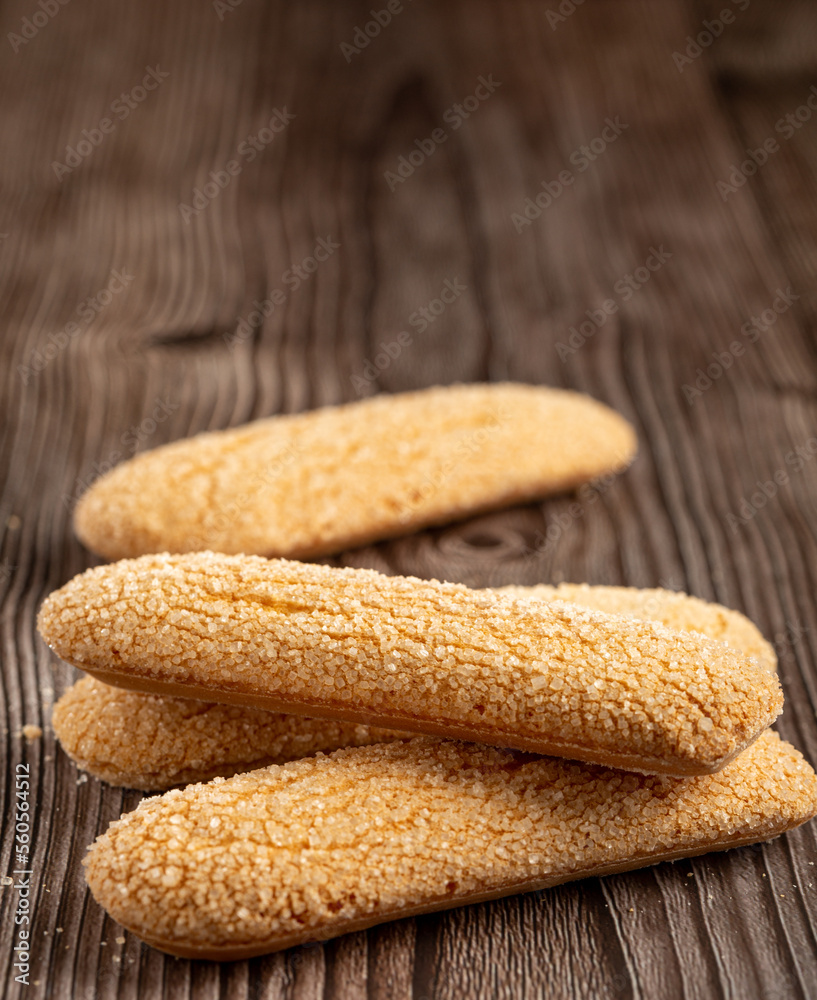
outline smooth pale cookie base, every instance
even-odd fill
[[[206,550],[301,558],[316,557],[570,489],[627,467],[637,450],[634,430],[621,415],[587,396],[571,391],[507,383],[448,386],[395,395],[381,395],[346,405],[257,421],[231,430],[204,434],[137,455],[98,480],[81,499],[75,513],[75,531],[84,544],[110,560],[160,551],[183,552]]]
[[[158,792],[182,784],[224,776],[335,749],[406,737],[405,733],[234,706],[198,702],[119,689],[87,677],[73,686],[56,704],[51,724],[64,750],[80,768],[112,784]],[[771,670],[777,666],[773,650],[755,626],[740,613],[677,592],[569,584],[546,586],[500,588],[500,592],[539,601],[565,600],[606,611],[659,621],[673,629],[698,631],[766,662]],[[200,706],[194,720],[190,720],[191,705]]]
[[[810,819],[817,811],[817,776],[799,753],[769,731],[719,775],[689,779],[653,778],[426,737],[348,750],[149,798],[98,839],[86,860],[88,881],[95,897],[116,920],[153,945],[176,955],[223,960],[246,958],[309,941],[322,940],[388,920],[547,887],[585,876],[602,875],[769,839]]]
[[[638,770],[683,775],[711,773],[747,746],[779,715],[783,697],[776,676],[756,661],[699,634],[674,632],[657,623],[604,614],[561,602],[531,603],[451,584],[280,560],[201,553],[149,556],[88,570],[45,599],[37,621],[43,637],[60,657],[107,683],[200,700],[234,702],[273,710],[425,732]]]

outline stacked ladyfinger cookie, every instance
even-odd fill
[[[87,672],[54,709],[54,731],[78,765],[113,783],[164,792],[117,821],[93,845],[86,862],[91,892],[116,920],[156,947],[176,955],[221,959],[249,957],[397,918],[775,837],[817,814],[817,777],[801,755],[768,729],[783,707],[773,651],[752,623],[738,613],[678,593],[569,585],[491,590],[294,561],[583,485],[626,468],[636,451],[633,430],[618,414],[576,393],[514,385],[439,388],[272,419],[158,448],[120,466],[90,489],[75,512],[78,534],[89,547],[118,562],[88,570],[48,597],[39,613],[40,632],[58,656]]]

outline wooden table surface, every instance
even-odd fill
[[[647,0],[268,0],[102,2],[6,0],[0,4],[0,307],[1,311],[0,566],[3,744],[2,872],[14,869],[11,785],[18,762],[32,775],[32,970],[28,988],[12,981],[17,890],[4,883],[0,895],[0,955],[10,997],[451,1000],[458,998],[795,998],[817,996],[817,856],[814,825],[767,844],[386,925],[317,946],[225,966],[168,959],[112,924],[87,894],[80,867],[86,844],[141,796],[82,777],[53,741],[51,706],[75,677],[49,653],[35,632],[35,611],[46,594],[94,561],[71,534],[71,507],[88,484],[110,465],[160,443],[263,416],[439,383],[508,379],[581,389],[617,408],[637,426],[641,450],[634,466],[570,516],[567,496],[339,555],[334,562],[482,585],[569,580],[681,589],[747,612],[776,645],[788,704],[778,730],[816,762],[817,504],[817,8],[806,2]],[[432,304],[446,284],[458,292],[440,314]],[[25,741],[22,725],[41,725],[43,738]]]

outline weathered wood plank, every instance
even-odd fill
[[[92,561],[70,534],[70,510],[77,495],[106,465],[167,440],[265,415],[441,382],[507,378],[581,388],[619,408],[638,426],[642,454],[628,474],[584,497],[576,517],[565,497],[340,555],[336,562],[485,585],[567,579],[678,587],[747,611],[777,644],[788,702],[780,730],[817,761],[814,585],[817,460],[786,461],[814,438],[817,121],[805,125],[725,201],[715,185],[807,97],[815,76],[814,13],[808,4],[751,5],[681,73],[672,57],[724,5],[588,0],[560,23],[539,0],[411,0],[366,48],[346,60],[340,48],[370,16],[371,3],[310,0],[296,5],[245,0],[220,18],[211,4],[149,2],[117,8],[67,4],[16,52],[10,42],[0,58],[2,148],[0,163],[0,288],[5,336],[0,339],[0,532],[0,630],[5,751],[1,864],[13,870],[10,798],[16,762],[30,763],[34,790],[34,973],[28,997],[428,998],[432,997],[807,997],[816,972],[815,833],[810,826],[773,844],[401,922],[322,945],[221,968],[166,958],[120,931],[89,899],[80,871],[86,844],[140,796],[78,779],[47,726],[52,703],[74,678],[37,640],[33,622],[41,597]],[[52,166],[144,78],[148,66],[169,73],[60,181]],[[12,995],[13,897],[6,885],[0,895],[0,958]],[[250,161],[239,146],[285,108],[296,117]],[[740,331],[790,286],[799,298],[754,340]],[[233,159],[243,169],[187,220],[181,209]],[[746,348],[696,396],[687,389],[736,342]],[[607,119],[626,125],[586,167],[580,147],[603,133]],[[25,0],[6,0],[0,7],[5,34],[36,12]],[[448,280],[459,293],[424,329],[416,314],[437,298]],[[545,181],[551,202],[535,219],[514,222]],[[762,505],[751,498],[780,469],[790,480]],[[378,370],[377,357],[403,330],[412,338]],[[29,744],[18,734],[24,722],[44,726],[43,738]],[[487,81],[468,119],[455,109]],[[319,239],[333,251],[311,270]],[[387,180],[414,153],[409,177]],[[267,317],[251,315],[265,299],[277,304]]]

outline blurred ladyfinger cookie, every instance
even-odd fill
[[[726,643],[747,655],[753,657],[773,671],[777,671],[777,658],[774,649],[751,620],[739,612],[683,593],[656,588],[652,589],[567,583],[556,586],[542,584],[528,587],[512,585],[498,588],[497,592],[514,598],[538,601],[562,600],[611,614],[623,614],[637,619],[658,621],[675,631],[694,631]]]
[[[114,688],[92,677],[85,677],[72,686],[54,707],[52,725],[63,749],[79,767],[112,784],[151,791],[233,774],[275,763],[283,763],[321,752],[403,738],[408,734],[353,723],[278,713],[244,706],[210,703]]]
[[[406,734],[378,728],[267,711],[238,705],[211,704],[112,687],[88,676],[67,691],[54,708],[52,725],[64,751],[83,769],[112,784],[154,791],[185,783],[229,775],[273,763],[282,763],[322,751],[386,741]],[[740,613],[676,592],[630,588],[563,584],[558,586],[508,587],[499,590],[517,597],[547,602],[558,599],[632,617],[659,621],[677,631],[695,631],[724,642],[776,669],[775,653],[754,625]]]
[[[511,504],[528,501],[571,488],[628,466],[636,451],[634,429],[617,412],[576,392],[516,384],[478,384],[441,387],[411,393],[378,396],[346,405],[261,420],[231,430],[203,434],[150,451],[125,462],[96,482],[80,501],[75,514],[76,533],[88,547],[110,559],[160,552],[217,551],[303,558],[325,554]]]
[[[658,624],[595,612],[562,602],[532,603],[452,584],[256,557],[201,554],[148,556],[88,570],[48,597],[40,610],[39,631],[60,657],[115,686],[466,739],[646,772],[686,775],[714,772],[750,743],[779,715],[783,699],[776,676],[756,661],[702,635],[673,632]]]
[[[768,731],[718,774],[685,779],[633,774],[430,737],[345,750],[166,793],[146,801],[109,827],[89,851],[86,876],[94,897],[116,921],[153,946],[178,956],[222,960],[241,959],[365,928],[384,921],[546,887],[577,878],[610,873],[769,839],[806,821],[817,812],[817,777],[799,753]]]

